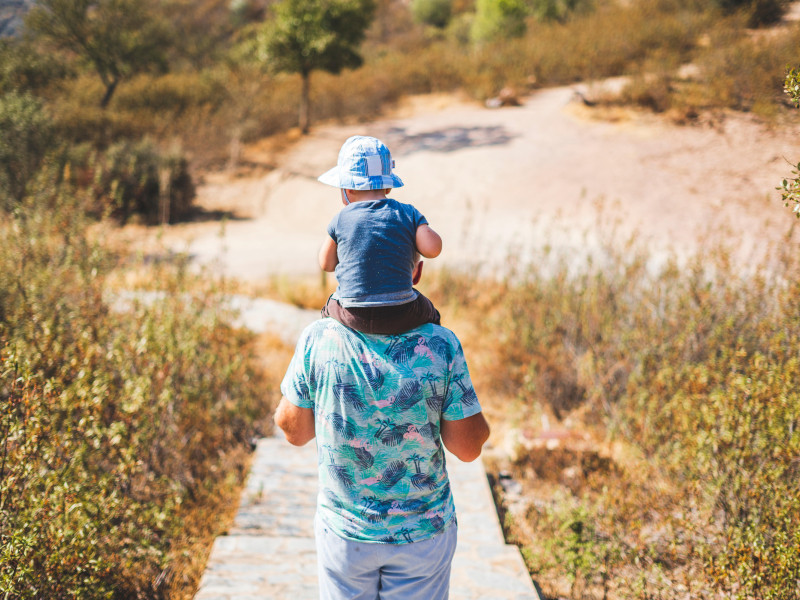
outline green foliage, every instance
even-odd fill
[[[56,49],[73,53],[90,66],[96,73],[105,87],[105,92],[99,105],[104,108],[108,105],[119,82],[140,71],[165,65],[163,55],[168,37],[166,27],[152,17],[153,11],[149,0],[41,0],[28,15],[26,23],[29,30],[52,44]]]
[[[537,528],[544,535],[522,549],[527,564],[534,573],[543,571],[556,570],[563,574],[569,582],[571,599],[585,597],[582,593],[596,584],[605,585],[610,565],[619,561],[623,544],[618,540],[610,540],[602,532],[602,518],[596,513],[597,507],[592,507],[589,503],[561,493],[556,493],[552,503],[535,512]],[[609,589],[604,586],[603,590],[606,595]]]
[[[255,43],[255,49],[258,59],[270,68],[279,71],[300,74],[303,80],[300,115],[300,126],[305,133],[308,129],[309,123],[308,109],[309,77],[314,70],[322,70],[335,74],[346,68],[356,68],[362,64],[359,47],[372,20],[375,9],[375,0],[282,0],[273,6],[274,15],[260,30]]]
[[[443,28],[447,26],[450,20],[452,13],[452,0],[413,0],[411,6],[412,12],[416,21],[439,28]]]
[[[748,25],[752,27],[757,27],[772,24],[778,22],[786,11],[787,3],[785,0],[714,0],[714,3],[724,12],[728,14],[736,12],[744,12],[747,16]]]
[[[571,15],[579,11],[588,11],[591,7],[591,3],[585,0],[531,0],[530,14],[540,21],[553,21],[564,22]]]
[[[147,296],[113,297],[109,283],[115,265],[110,254],[89,237],[82,208],[67,187],[45,184],[0,226],[0,541],[0,593],[10,600],[42,598],[165,598],[184,585],[175,567],[191,541],[190,516],[205,504],[213,503],[230,472],[231,456],[247,448],[258,421],[264,417],[263,382],[255,367],[249,337],[229,327],[220,289],[189,276],[182,265],[161,264],[152,275],[163,292],[148,303]]]
[[[789,68],[784,83],[784,91],[790,98],[796,108],[800,108],[800,68]]]
[[[90,203],[87,207],[90,213],[98,216],[109,216],[125,224],[134,214],[149,224],[174,222],[186,217],[191,209],[195,194],[195,189],[185,158],[179,154],[163,154],[149,140],[116,142],[101,154],[85,146],[74,148],[71,154],[71,167],[73,184],[87,191]]]
[[[39,53],[30,45],[16,39],[0,39],[0,93],[7,93],[12,91],[23,92],[27,91],[34,92],[45,88],[64,75],[65,69],[53,56]]]
[[[795,214],[797,218],[800,218],[800,163],[798,163],[792,172],[795,177],[783,179],[779,189],[785,206],[793,206],[792,210]],[[790,98],[795,107],[800,107],[800,69],[790,68],[787,72],[784,85],[784,91]]]
[[[54,138],[52,121],[42,102],[27,93],[10,92],[0,96],[0,209],[8,210],[22,199],[30,181],[35,175],[51,147]]]
[[[782,179],[781,187],[776,188],[781,191],[782,199],[786,207],[792,206],[792,210],[797,218],[800,218],[800,162],[792,170],[793,177]]]
[[[525,19],[528,14],[528,7],[525,0],[476,0],[476,16],[472,25],[471,36],[474,41],[481,42],[518,37],[522,36],[526,30],[526,24]]]

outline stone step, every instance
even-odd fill
[[[216,539],[195,600],[315,600],[318,596],[313,528],[317,485],[317,454],[313,443],[301,448],[292,447],[280,435],[259,440],[237,514],[229,534]],[[464,463],[447,453],[447,463],[459,524],[458,543],[451,576],[451,599],[456,600],[540,600],[517,547],[505,543],[482,462]]]

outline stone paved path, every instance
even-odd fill
[[[234,524],[228,535],[217,537],[195,600],[314,600],[318,597],[313,527],[317,481],[316,451],[313,442],[302,448],[291,447],[280,434],[259,441],[251,470]],[[459,538],[451,579],[451,599],[456,600],[540,600],[516,546],[505,544],[482,462],[464,463],[448,454],[447,461],[459,522]]]
[[[318,596],[313,526],[317,485],[317,464],[316,449],[313,441],[302,448],[293,447],[279,434],[259,440],[247,482],[234,523],[228,534],[216,539],[195,600],[315,600]],[[484,469],[480,460],[465,464],[449,453],[446,458],[459,522],[459,537],[451,579],[451,599],[456,600],[540,600],[526,568],[517,547],[505,543]],[[306,311],[268,300],[252,300],[235,296],[231,304],[240,311],[240,324],[258,332],[268,330],[279,331],[288,342],[293,342],[305,326],[319,315],[317,311]]]

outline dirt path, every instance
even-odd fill
[[[315,177],[335,163],[339,147],[347,136],[358,133],[384,138],[396,157],[396,171],[407,185],[392,194],[397,200],[414,203],[444,237],[445,249],[433,265],[466,265],[494,270],[506,263],[510,255],[528,261],[533,249],[548,246],[569,256],[596,252],[613,216],[623,237],[632,234],[647,242],[657,258],[673,252],[682,255],[697,251],[707,230],[724,230],[744,259],[769,240],[779,240],[793,221],[774,188],[792,170],[787,161],[800,161],[800,139],[779,130],[770,131],[746,115],[730,115],[713,125],[678,127],[651,116],[629,115],[613,122],[596,119],[596,113],[575,101],[573,87],[538,91],[520,107],[492,110],[451,99],[427,99],[395,117],[360,126],[325,125],[291,146],[277,158],[277,169],[264,176],[237,178],[212,174],[199,189],[199,203],[210,210],[230,211],[236,216],[222,226],[217,221],[172,226],[163,238],[172,249],[187,250],[201,263],[214,263],[229,275],[255,281],[277,274],[316,275],[316,253],[329,220],[340,207],[336,191],[316,182]]]

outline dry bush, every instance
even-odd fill
[[[794,26],[767,36],[750,36],[738,34],[734,31],[722,30],[718,36],[712,33],[710,47],[698,57],[697,63],[700,68],[705,83],[706,103],[710,105],[769,114],[774,112],[783,99],[782,78],[787,64],[800,64],[800,26]]]
[[[269,407],[262,399],[266,383],[254,360],[252,336],[230,328],[222,299],[225,290],[191,276],[179,265],[160,263],[153,274],[163,293],[153,303],[134,298],[123,306],[108,292],[107,281],[116,259],[88,237],[83,211],[67,187],[43,182],[36,193],[2,225],[0,260],[0,380],[2,471],[0,478],[0,588],[6,598],[189,598],[200,572],[185,553],[207,546],[224,525],[219,520],[220,503],[233,504],[244,476],[251,437],[266,425]]]
[[[796,491],[800,478],[796,458],[800,453],[800,394],[797,389],[800,318],[796,299],[800,289],[800,263],[791,248],[779,249],[782,260],[741,274],[723,247],[683,264],[673,263],[658,271],[646,268],[649,257],[634,246],[613,243],[592,254],[603,262],[562,263],[550,256],[535,256],[530,267],[503,281],[476,282],[450,273],[438,277],[430,294],[440,305],[447,320],[449,307],[459,304],[458,317],[471,322],[465,348],[475,369],[473,375],[499,425],[515,423],[525,439],[536,439],[542,413],[550,416],[552,427],[573,430],[577,442],[566,438],[550,450],[544,445],[521,445],[508,469],[522,482],[527,511],[511,510],[506,515],[507,534],[522,547],[531,572],[549,595],[576,598],[798,598],[800,575],[800,513]]]

